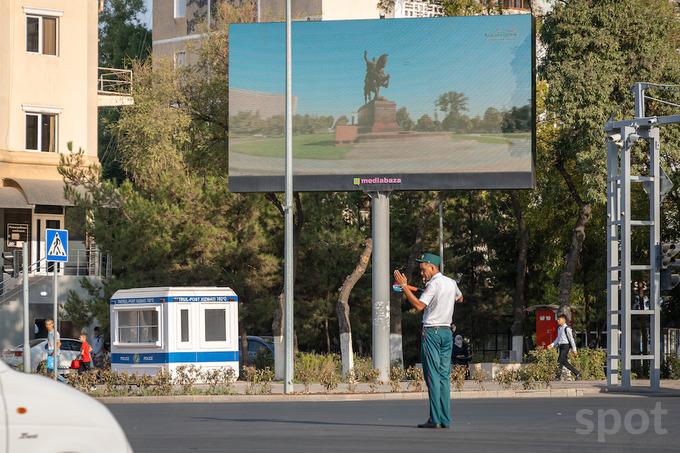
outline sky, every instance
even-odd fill
[[[366,64],[363,59],[363,51],[368,49],[369,59],[385,53],[389,54],[386,72],[391,76],[389,88],[381,88],[381,95],[397,104],[397,108],[406,107],[414,120],[426,113],[433,116],[436,96],[449,91],[462,92],[469,98],[469,115],[481,115],[490,106],[502,109],[530,104],[532,77],[531,15],[514,15],[413,19],[307,22],[295,22],[293,29],[293,93],[298,99],[297,113],[334,116],[349,115],[363,105],[363,88]],[[234,25],[230,32],[230,83],[232,87],[265,92],[283,93],[285,69],[284,50],[284,23]]]
[[[142,15],[140,15],[140,19],[150,30],[152,27],[152,6],[153,0],[144,0],[144,1],[146,8],[146,12]],[[169,1],[171,0],[167,0],[165,1]]]

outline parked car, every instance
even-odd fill
[[[0,431],[0,453],[44,452],[49,453],[67,452],[80,453],[132,453],[133,451],[121,427],[107,408],[102,404],[70,386],[56,382],[43,376],[17,372],[0,359]]]
[[[61,348],[59,356],[59,369],[61,373],[67,373],[71,371],[70,367],[72,360],[77,359],[80,354],[81,343],[79,340],[68,338],[61,338]],[[47,338],[33,339],[29,342],[31,353],[31,368],[33,372],[37,371],[41,363],[47,360]],[[9,366],[18,367],[23,365],[23,344],[3,352],[2,358]]]
[[[247,350],[249,364],[253,364],[258,354],[265,354],[270,353],[273,361],[274,353],[274,349],[273,340],[268,337],[247,336],[248,346],[248,352]],[[243,356],[243,352],[241,349],[241,344],[239,341],[239,350],[241,356]]]

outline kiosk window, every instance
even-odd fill
[[[159,337],[158,324],[158,311],[154,309],[143,309],[139,310],[122,310],[118,312],[118,343],[156,343]]]
[[[181,325],[180,340],[182,342],[189,342],[189,309],[181,309],[180,312],[180,321]]]
[[[207,309],[204,311],[205,315],[205,341],[226,341],[226,309]]]

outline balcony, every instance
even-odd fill
[[[128,105],[132,105],[134,102],[132,95],[133,74],[131,70],[122,69],[104,68],[99,67],[98,70],[98,80],[97,84],[98,94],[98,107],[112,107]]]

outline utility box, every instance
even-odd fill
[[[239,365],[238,320],[238,298],[235,292],[227,287],[160,287],[156,288],[140,288],[119,290],[110,298],[111,336],[111,365],[113,371],[154,375],[162,368],[173,374],[180,365],[194,365],[205,371],[210,369],[231,367],[238,377]]]
[[[551,308],[537,308],[535,312],[536,322],[536,346],[546,347],[551,343],[552,343],[557,336],[557,329],[558,327],[555,310]]]

